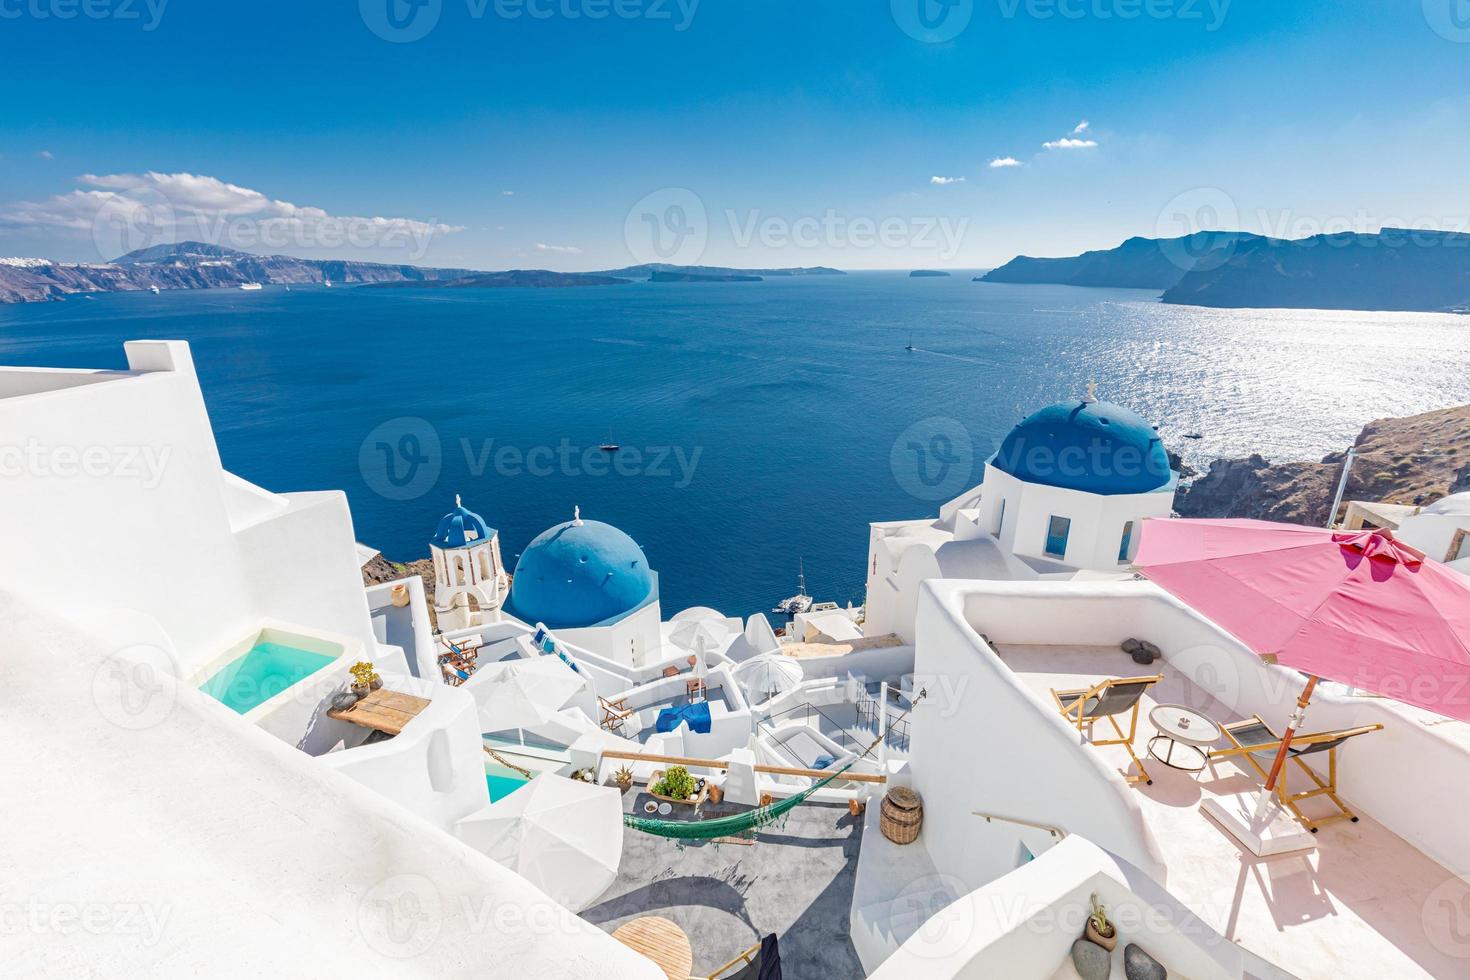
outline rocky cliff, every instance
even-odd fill
[[[1380,419],[1367,424],[1354,443],[1358,454],[1352,469],[1344,498],[1407,504],[1427,504],[1444,495],[1470,488],[1470,409],[1469,405],[1402,418]],[[1324,526],[1340,475],[1345,454],[1335,453],[1318,462],[1271,463],[1259,456],[1216,460],[1206,474],[1176,496],[1176,510],[1185,517],[1243,517]]]
[[[14,303],[61,299],[76,293],[145,290],[155,286],[161,290],[235,287],[252,281],[263,284],[358,283],[411,281],[418,282],[461,278],[472,274],[471,270],[437,268],[342,260],[311,260],[282,255],[258,255],[207,243],[187,242],[140,249],[103,264],[68,264],[36,259],[0,259],[0,302]]]

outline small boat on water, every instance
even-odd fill
[[[257,291],[263,288],[262,284],[254,282],[248,282],[240,285],[239,289],[243,291]]]
[[[1188,433],[1183,436],[1183,438],[1194,440],[1199,440],[1203,439],[1203,434],[1195,432],[1193,433]]]
[[[911,332],[908,345],[904,348],[908,351],[912,352],[916,350],[915,346],[913,344],[913,336]]]
[[[799,567],[799,584],[798,593],[781,601],[773,608],[772,612],[791,616],[809,611],[813,603],[812,597],[807,594],[804,576],[804,562],[800,562]]]
[[[148,288],[152,294],[157,295],[161,292],[160,288],[156,285],[150,285]]]
[[[324,288],[329,288],[332,286],[332,282],[328,279],[324,279],[323,284]]]
[[[613,438],[612,430],[610,426],[607,440],[598,447],[601,451],[610,453],[617,452],[621,447]]]

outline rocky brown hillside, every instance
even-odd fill
[[[363,581],[365,585],[374,585],[398,580],[417,574],[423,581],[431,624],[435,624],[433,604],[435,579],[432,561],[427,558],[405,563],[394,562],[379,554],[362,566]]]
[[[1345,498],[1405,504],[1426,504],[1449,493],[1470,489],[1470,409],[1470,405],[1401,418],[1381,419],[1368,423],[1354,443],[1359,454],[1350,475]],[[1176,510],[1185,517],[1244,517],[1314,525],[1325,525],[1345,454],[1335,452],[1319,462],[1271,463],[1259,456],[1214,461],[1207,473],[1177,495]]]

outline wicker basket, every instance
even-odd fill
[[[923,808],[921,796],[912,789],[905,787],[892,787],[884,796],[880,811],[880,830],[885,837],[896,844],[910,844],[918,838],[923,819]]]

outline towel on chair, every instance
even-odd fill
[[[678,707],[667,707],[661,710],[656,719],[655,732],[672,732],[682,723],[686,723],[692,732],[707,734],[711,729],[711,721],[708,702],[697,702]]]

